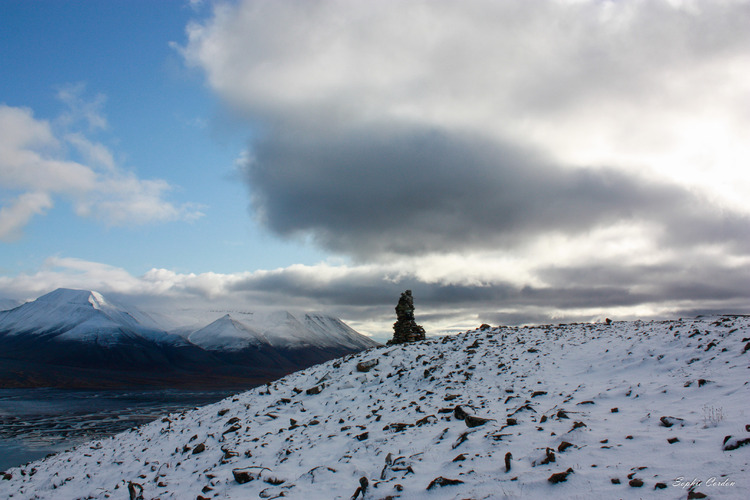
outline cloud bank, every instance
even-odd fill
[[[251,213],[271,232],[284,238],[302,238],[370,270],[372,274],[349,273],[334,288],[309,286],[291,279],[291,271],[264,277],[264,287],[294,296],[304,289],[321,300],[342,289],[334,301],[379,301],[394,293],[384,282],[420,289],[435,317],[474,313],[503,322],[539,321],[554,318],[594,318],[601,314],[653,315],[726,309],[748,311],[748,294],[742,285],[750,272],[750,175],[744,165],[750,158],[750,116],[745,112],[750,91],[750,1],[508,1],[279,1],[245,0],[217,6],[211,18],[190,25],[182,52],[188,64],[201,69],[210,88],[258,133],[250,139],[241,170],[251,198]]]

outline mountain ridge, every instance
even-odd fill
[[[79,385],[90,387],[93,382],[70,376],[64,370],[99,370],[106,387],[128,378],[138,385],[144,378],[152,381],[148,385],[158,385],[160,379],[170,385],[183,385],[178,379],[183,375],[185,384],[201,384],[202,375],[213,386],[224,378],[235,384],[238,379],[265,380],[342,355],[369,348],[377,344],[362,336],[336,318],[325,316],[328,328],[307,328],[304,323],[285,311],[264,314],[263,333],[253,334],[253,323],[240,322],[229,315],[195,330],[170,330],[149,314],[136,308],[123,306],[95,291],[64,289],[60,288],[10,310],[0,312],[0,358],[7,361],[0,366],[0,382],[11,387],[34,385],[72,387]],[[23,361],[30,369],[24,370]]]

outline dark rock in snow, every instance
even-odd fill
[[[429,485],[427,486],[426,490],[431,490],[437,487],[441,487],[446,486],[462,484],[465,482],[457,479],[451,479],[440,476],[431,481]]]
[[[483,425],[492,420],[486,418],[478,417],[471,415],[467,415],[464,420],[467,426],[471,428],[476,427]]]
[[[568,468],[566,471],[555,473],[548,478],[548,482],[555,484],[567,481],[567,476],[573,472],[573,468]]]
[[[634,478],[629,481],[629,485],[632,487],[641,487],[645,484],[644,483],[641,479],[637,478]]]
[[[377,359],[373,359],[371,360],[363,361],[357,364],[356,368],[358,372],[369,372],[371,369],[379,364],[379,360]]]
[[[668,428],[673,426],[674,425],[679,424],[680,426],[684,426],[684,420],[680,418],[668,416],[662,416],[660,419],[661,425]]]

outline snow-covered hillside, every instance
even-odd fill
[[[729,316],[689,320],[489,329],[407,345],[381,347],[321,364],[218,403],[181,414],[173,414],[139,428],[7,472],[0,484],[0,496],[14,499],[130,498],[129,493],[146,498],[260,498],[349,499],[359,488],[367,499],[602,498],[712,498],[746,499],[750,488],[750,337],[750,318]]]

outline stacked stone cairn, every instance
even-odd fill
[[[411,290],[406,290],[401,296],[396,308],[397,321],[394,324],[394,335],[392,339],[386,343],[388,345],[399,344],[425,340],[425,332],[424,328],[416,323],[414,316],[414,304]]]

